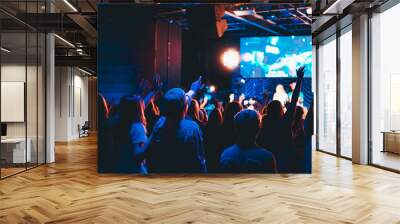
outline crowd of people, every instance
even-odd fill
[[[202,87],[201,77],[192,84],[190,90],[186,92],[180,88],[173,88],[162,94],[160,90],[162,85],[158,77],[154,80],[153,89],[145,96],[139,93],[122,97],[118,106],[110,107],[103,96],[99,96],[100,119],[99,148],[100,171],[138,173],[260,173],[305,173],[306,137],[310,131],[306,127],[312,127],[312,109],[305,117],[304,110],[298,103],[304,72],[304,67],[297,69],[297,79],[291,97],[291,102],[284,105],[278,100],[266,101],[261,109],[248,109],[243,106],[243,99],[229,100],[225,103],[218,101],[211,102],[215,105],[210,112],[203,109],[207,103],[199,99],[196,94]]]

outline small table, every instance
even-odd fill
[[[7,163],[19,164],[29,162],[31,162],[31,139],[19,138],[8,138],[4,139],[1,139],[1,150],[2,150],[1,154],[2,158],[0,159],[4,159]],[[27,147],[24,146],[26,145]]]
[[[393,153],[400,154],[400,131],[384,131],[380,133],[384,134],[383,135],[383,148],[382,152],[389,152]]]

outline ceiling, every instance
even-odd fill
[[[313,18],[312,29],[313,41],[316,45],[320,40],[318,39],[324,38],[331,35],[345,26],[352,23],[352,18],[356,17],[364,13],[372,12],[376,14],[376,9],[383,5],[392,0],[330,0],[320,1],[312,0],[313,12],[312,20]]]
[[[16,49],[20,49],[22,54],[23,48],[17,46],[25,44],[19,36],[21,31],[25,32],[26,27],[30,31],[53,32],[63,39],[56,38],[56,62],[60,65],[74,64],[84,66],[96,71],[97,10],[97,4],[101,3],[116,4],[122,4],[139,2],[148,3],[148,7],[156,7],[156,18],[168,20],[173,20],[184,29],[189,29],[190,24],[187,11],[202,4],[196,3],[173,3],[177,0],[162,0],[163,4],[158,3],[154,4],[151,0],[17,0],[0,0],[0,20],[2,33],[10,33],[4,36],[3,43],[11,41],[10,46]],[[310,29],[314,38],[348,15],[354,16],[361,12],[372,10],[387,2],[389,0],[267,0],[263,3],[240,3],[222,4],[225,12],[221,18],[227,21],[228,27],[224,35],[250,36],[255,35],[310,35]],[[309,6],[313,6],[312,17],[309,13]],[[30,49],[33,44],[28,46],[27,52],[34,52]],[[335,5],[333,12],[329,9],[332,5]],[[69,43],[74,44],[72,48]],[[16,55],[19,50],[15,50]],[[67,40],[67,43],[61,39]]]
[[[132,3],[136,1],[106,0],[47,0],[47,6],[45,0],[29,0],[25,1],[11,0],[0,0],[0,20],[3,33],[9,33],[3,38],[8,38],[7,42],[15,41],[14,48],[18,49],[17,45],[25,46],[18,33],[28,28],[33,31],[46,32],[54,32],[59,36],[55,38],[56,50],[56,65],[72,65],[85,67],[91,70],[96,70],[97,11],[97,3],[111,3],[115,4],[126,3]],[[228,28],[224,35],[295,35],[310,35],[312,22],[311,15],[307,14],[308,4],[301,0],[276,0],[265,3],[245,3],[223,4],[225,12],[222,18],[228,22]],[[187,10],[199,6],[199,4],[187,3],[174,3],[162,4],[150,4],[157,9],[156,17],[169,20],[173,19],[185,29],[189,29],[189,23]]]
[[[311,15],[307,15],[307,4],[299,3],[282,3],[278,4],[254,3],[220,4],[220,6],[224,8],[225,12],[222,18],[223,19],[227,20],[228,28],[224,35],[238,35],[242,36],[259,35],[310,35]],[[161,8],[160,8],[157,17],[169,20],[173,20],[179,24],[185,29],[189,29],[189,10],[198,6],[195,4],[170,4]]]

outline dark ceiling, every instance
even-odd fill
[[[103,0],[53,0],[51,7],[45,5],[45,0],[24,1],[12,0],[0,0],[0,15],[1,29],[3,33],[15,33],[25,29],[27,27],[40,32],[55,32],[60,38],[56,38],[56,65],[70,65],[86,67],[92,70],[96,69],[97,11],[97,3],[119,4],[128,2],[132,3],[135,1]],[[265,3],[238,3],[222,4],[225,12],[221,19],[225,19],[229,25],[224,35],[238,35],[242,36],[257,35],[311,35],[311,15],[307,14],[307,10],[309,5],[299,0],[276,0]],[[191,8],[196,7],[200,4],[186,3],[166,3],[164,4],[156,3],[158,13],[154,14],[161,19],[174,20],[184,29],[188,29],[189,25],[187,11]],[[152,8],[156,4],[151,4]],[[152,1],[144,1],[148,3]]]
[[[310,35],[311,15],[307,15],[307,5],[302,3],[282,3],[278,4],[262,3],[238,3],[236,4],[221,4],[225,10],[225,14],[222,19],[226,19],[228,23],[228,28],[226,31],[225,35],[238,35],[242,36],[259,35]],[[197,6],[194,4],[171,4],[166,7],[160,8],[158,16],[165,19],[170,20],[172,19],[179,24],[185,29],[189,29],[190,26],[187,11]]]

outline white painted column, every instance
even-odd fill
[[[55,146],[54,142],[55,130],[55,43],[54,34],[50,33],[46,35],[46,163],[51,163],[55,162]],[[54,6],[50,1],[46,1],[46,12],[54,12]]]
[[[55,127],[55,51],[54,34],[47,34],[46,39],[47,50],[46,55],[47,65],[46,70],[47,68],[46,75],[46,104],[47,102],[46,111],[46,141],[47,145],[46,152],[46,163],[50,163],[55,162],[55,147],[54,143]]]
[[[353,72],[352,85],[352,92],[353,96],[352,105],[352,159],[354,163],[361,164],[368,164],[368,15],[364,14],[357,18],[353,19],[352,30],[352,68]]]
[[[317,105],[317,95],[316,97],[317,87],[316,85],[317,81],[317,65],[317,47],[314,45],[312,45],[312,52],[313,56],[312,63],[312,88],[314,104],[314,112],[313,110],[314,115],[313,120],[314,124],[314,131],[316,131],[316,125],[317,119],[316,121],[317,109],[316,111]],[[316,150],[316,140],[317,142],[316,136],[318,135],[314,134],[312,137],[312,150]]]
[[[55,141],[70,141],[70,132],[71,118],[72,112],[70,104],[72,99],[71,94],[71,87],[72,71],[71,73],[72,68],[68,67],[56,67],[55,70]]]

